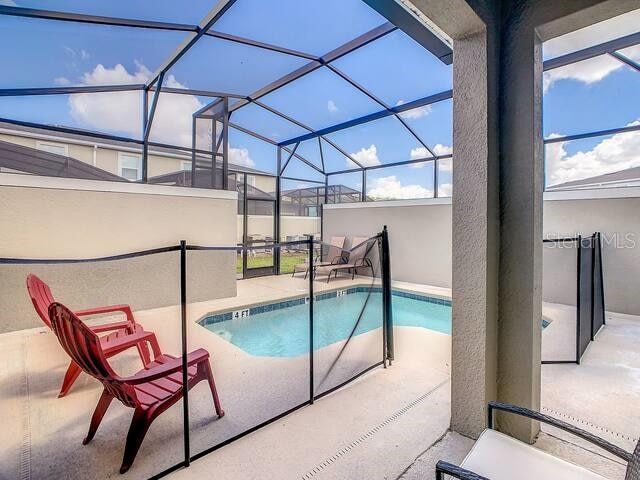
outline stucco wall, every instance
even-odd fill
[[[439,199],[398,202],[374,202],[363,204],[329,204],[324,206],[323,233],[325,240],[335,235],[346,235],[350,240],[355,236],[370,236],[381,231],[384,225],[388,226],[389,231],[392,277],[396,280],[447,287],[451,287],[452,232],[451,199]]]
[[[186,188],[36,177],[22,175],[0,174],[0,204],[4,213],[0,216],[0,257],[39,258],[90,258],[124,253],[177,244],[183,239],[192,244],[209,245],[235,245],[236,192],[206,191]],[[135,310],[176,304],[179,297],[179,258],[177,252],[111,262],[64,265],[0,265],[0,332],[41,326],[29,302],[24,284],[27,273],[34,272],[50,283],[55,297],[75,309],[114,303],[130,303]],[[236,295],[235,252],[188,252],[188,301],[200,301]]]
[[[640,189],[620,189],[611,191],[546,193],[544,204],[544,234],[549,237],[587,235],[599,230],[603,235],[603,262],[607,310],[638,315],[640,311],[640,207]],[[353,205],[326,205],[324,212],[324,238],[339,234],[351,236],[376,233],[386,224],[389,228],[393,278],[397,280],[451,287],[451,208],[450,199],[388,202]],[[569,247],[562,249],[545,247],[543,255],[543,297],[545,301],[573,305],[576,297],[575,280],[575,249]]]
[[[602,250],[606,308],[610,311],[640,315],[640,233],[640,189],[619,189],[627,196],[616,198],[610,198],[574,199],[568,193],[559,193],[547,194],[544,204],[544,230],[546,235],[573,235],[578,234],[589,235],[596,231],[602,232],[603,246]],[[559,264],[546,260],[543,273],[544,297],[546,301],[568,304],[575,304],[575,290],[561,288],[554,282],[561,276]],[[569,267],[576,266],[572,257]]]

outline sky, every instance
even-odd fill
[[[0,57],[3,63],[0,88],[144,83],[190,33],[104,26],[0,16]],[[360,0],[280,0],[276,3],[259,0],[238,0],[212,28],[216,30],[321,56],[386,21]],[[559,136],[630,125],[640,121],[640,73],[609,57],[601,57],[544,73],[544,137]],[[388,105],[395,106],[452,88],[452,71],[399,29],[333,62],[333,66],[363,86]],[[307,60],[204,36],[165,76],[165,86],[248,94],[306,64]],[[402,125],[404,121],[437,156],[452,153],[452,101],[448,100],[403,113],[399,119],[392,116],[327,135],[328,139],[363,165],[373,166],[430,156],[426,148]],[[80,128],[134,138],[142,137],[142,98],[138,92],[111,93],[0,98],[0,117]],[[381,106],[325,66],[262,98],[262,102],[317,130],[381,110]],[[547,146],[546,183],[553,184],[640,165],[640,132],[573,142],[558,143]],[[187,10],[171,0],[155,0],[153,9],[148,8],[149,0],[110,1],[106,0],[0,0],[0,4],[102,15],[199,24],[213,4],[212,0],[192,0]],[[367,179],[367,195],[377,199],[433,196],[433,163],[422,163],[409,166],[370,170]],[[151,134],[153,141],[189,147],[191,142],[191,114],[208,103],[210,98],[185,95],[161,94]],[[546,59],[640,30],[640,10],[548,42],[543,46]],[[304,129],[252,104],[234,112],[231,121],[279,142],[307,133]],[[275,173],[276,147],[231,128],[229,161]],[[328,142],[313,140],[301,143],[296,152],[321,167],[320,146],[327,171],[339,171],[356,166]],[[323,180],[312,168],[293,158],[284,175],[311,180]],[[438,163],[439,195],[451,194],[451,161]],[[361,189],[362,177],[359,173],[332,177],[330,181]],[[207,124],[198,125],[198,146],[207,146]],[[640,62],[640,46],[621,53]]]

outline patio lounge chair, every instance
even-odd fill
[[[436,480],[444,480],[444,475],[464,480],[542,480],[606,480],[605,478],[582,467],[570,463],[506,435],[493,430],[493,411],[498,410],[519,415],[545,423],[570,433],[604,450],[628,463],[625,480],[640,480],[640,441],[636,445],[634,453],[630,453],[588,432],[555,418],[521,407],[495,402],[489,402],[489,428],[482,433],[460,466],[441,461],[436,464]]]
[[[115,305],[87,309],[74,312],[77,317],[116,312],[123,312],[126,316],[126,321],[110,323],[88,327],[97,334],[108,333],[100,338],[100,343],[106,357],[111,357],[136,345],[138,349],[143,366],[148,366],[150,359],[147,342],[151,344],[154,354],[159,356],[160,350],[154,333],[144,331],[143,327],[135,322],[131,309],[128,305]],[[41,319],[47,327],[52,328],[48,312],[48,308],[55,300],[48,285],[35,275],[29,274],[26,281],[27,289],[35,309]],[[66,372],[58,398],[66,395],[81,372],[77,364],[72,360]]]
[[[373,275],[373,266],[370,260],[367,256],[372,248],[374,241],[365,237],[354,237],[347,262],[334,263],[316,266],[314,270],[314,275],[327,275],[327,284],[329,281],[333,272],[335,279],[339,271],[345,270],[350,271],[354,280],[358,268],[365,268],[370,269]]]
[[[91,419],[89,430],[83,444],[85,445],[91,441],[112,400],[116,398],[125,406],[135,409],[127,437],[120,473],[125,473],[131,466],[153,420],[183,397],[182,359],[165,354],[159,354],[143,369],[130,377],[121,377],[112,370],[101,347],[100,338],[71,311],[62,304],[55,302],[49,306],[48,311],[53,330],[65,350],[74,361],[84,371],[98,380],[105,386]],[[213,398],[215,409],[219,418],[224,415],[219,401],[209,360],[209,353],[203,349],[197,349],[187,355],[187,387],[190,389],[204,379],[208,382]]]
[[[344,251],[344,245],[346,237],[342,236],[335,236],[331,238],[326,256],[324,258],[320,257],[315,259],[314,263],[314,267],[335,264],[344,263],[344,259],[343,255]],[[309,263],[307,258],[304,263],[296,264],[293,271],[292,276],[299,272],[305,272],[305,280],[309,272]]]

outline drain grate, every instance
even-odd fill
[[[394,413],[379,424],[368,431],[341,449],[330,457],[324,460],[319,464],[301,477],[304,480],[312,479],[316,475],[331,465],[367,440],[385,427],[399,418],[413,408],[428,398],[434,392],[450,381],[448,378],[429,391],[420,396]]]
[[[562,418],[570,421],[574,424],[580,424],[591,428],[598,431],[603,432],[628,441],[635,443],[637,443],[638,439],[629,435],[613,431],[604,427],[597,425],[585,420],[546,407],[542,407],[543,411],[552,415],[553,416]]]

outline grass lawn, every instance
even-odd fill
[[[281,266],[280,264],[281,273],[292,273],[295,265],[304,262],[308,257],[307,252],[292,253],[286,252],[282,252],[280,256]],[[252,268],[269,267],[273,265],[273,256],[270,254],[258,254],[255,256],[249,256],[247,260],[247,267]],[[237,257],[237,273],[242,273],[242,258],[239,254]]]

